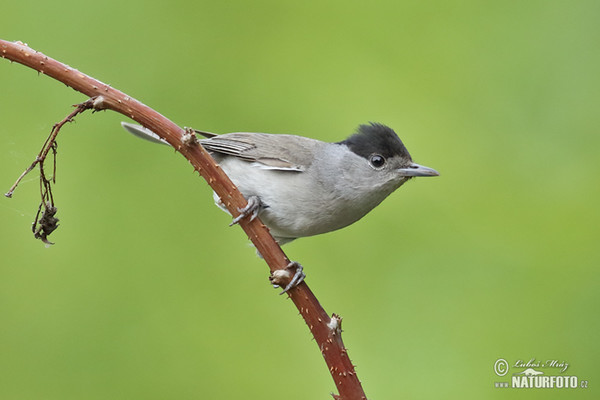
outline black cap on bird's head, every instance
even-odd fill
[[[396,133],[390,128],[382,124],[376,123],[360,125],[356,133],[340,143],[345,145],[356,154],[362,157],[367,158],[375,153],[387,158],[398,156],[406,159],[412,161],[410,154]]]
[[[406,177],[425,176],[439,176],[438,172],[430,168],[414,163],[408,151],[396,133],[390,128],[382,124],[370,122],[372,123],[360,125],[356,133],[338,144],[345,145],[355,154],[368,160],[372,163],[382,161],[372,159],[375,157],[382,157],[384,162],[388,159],[396,157],[402,160],[402,167],[395,170],[401,175]]]

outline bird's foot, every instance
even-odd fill
[[[306,276],[303,270],[302,265],[297,262],[292,261],[283,269],[274,271],[269,278],[270,282],[272,283],[275,288],[282,287],[285,281],[291,277],[291,279],[284,289],[279,295],[286,293],[291,289],[297,286],[302,282],[303,282]],[[293,270],[293,276],[291,275]]]
[[[259,213],[263,208],[262,202],[258,196],[250,196],[247,200],[247,205],[244,207],[237,210],[241,213],[233,219],[229,226],[232,226],[239,223],[239,221],[248,216],[250,216],[250,221],[252,221],[257,217]]]

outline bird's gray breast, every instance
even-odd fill
[[[288,142],[285,155],[286,159],[299,168],[270,168],[258,160],[270,151],[261,152],[257,148],[252,159],[223,154],[215,154],[215,158],[245,197],[258,196],[265,207],[259,216],[276,238],[294,238],[319,234],[342,228],[360,219],[387,196],[375,193],[373,198],[369,185],[373,183],[369,177],[357,180],[355,176],[366,164],[364,159],[349,152],[343,145],[314,141],[306,142],[302,140]]]

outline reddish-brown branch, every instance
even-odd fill
[[[95,97],[94,108],[98,110],[113,110],[130,118],[156,133],[168,142],[188,160],[217,194],[233,216],[237,216],[240,210],[247,202],[228,177],[203,147],[187,137],[186,132],[171,121],[154,110],[122,92],[28,47],[20,42],[9,42],[0,40],[0,56],[27,66],[51,77],[90,97]],[[334,315],[330,318],[305,282],[287,292],[309,327],[324,357],[339,393],[334,398],[344,400],[360,400],[366,397],[341,339],[341,318]],[[253,222],[242,218],[240,225],[268,264],[272,272],[285,269],[290,262],[266,228],[257,217]]]

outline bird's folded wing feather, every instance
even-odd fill
[[[230,133],[203,140],[200,142],[208,151],[236,157],[254,163],[261,168],[294,171],[305,171],[310,165],[313,159],[310,155],[314,154],[314,148],[319,142],[309,138],[290,135],[279,135],[256,133]]]
[[[305,171],[312,162],[312,156],[315,152],[315,148],[320,142],[313,139],[290,135],[278,135],[259,133],[233,133],[218,135],[201,131],[196,132],[208,138],[199,141],[209,152],[232,156],[254,163],[260,168],[290,171]],[[150,130],[139,125],[122,122],[122,126],[129,132],[138,137],[154,142],[168,145],[170,144]]]

